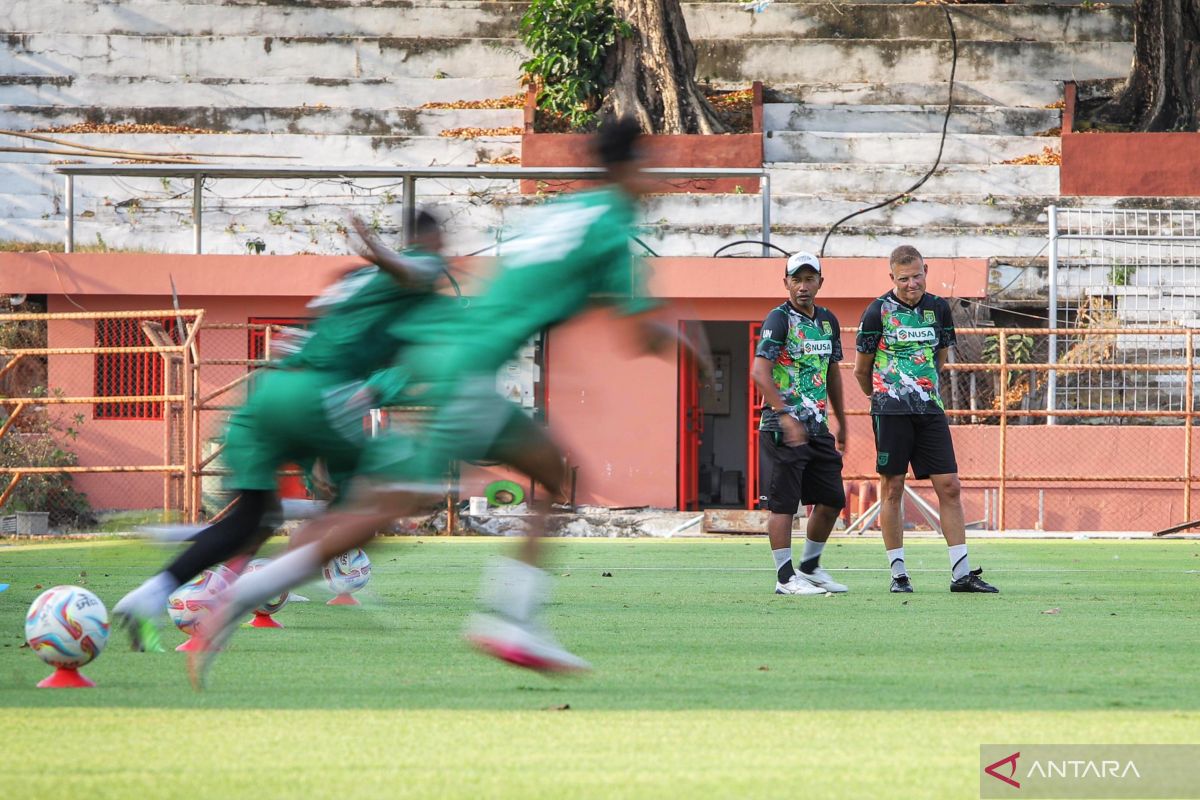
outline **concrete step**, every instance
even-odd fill
[[[901,105],[917,105],[944,106],[948,97],[948,75],[921,82],[847,83],[816,83],[812,84],[778,83],[764,88],[766,102],[826,104]],[[1046,108],[1063,100],[1063,84],[1061,80],[997,81],[963,81],[956,77],[954,97],[955,103],[1012,107]]]
[[[435,136],[448,129],[467,127],[494,128],[521,126],[524,113],[519,109],[445,109],[429,110],[394,108],[389,110],[377,109],[314,107],[249,107],[241,106],[221,108],[198,105],[153,107],[91,106],[29,106],[9,105],[0,107],[0,129],[29,130],[70,125],[83,122],[102,123],[155,123],[193,127],[228,133],[279,133],[316,135],[337,134],[377,136],[405,135],[412,136]]]
[[[844,3],[780,4],[769,9],[770,13],[750,14],[731,3],[685,3],[688,30],[694,40],[716,38],[772,38],[783,37],[818,39],[904,39],[933,40],[950,38],[942,7],[887,4],[848,4]],[[1133,41],[1132,14],[1129,6],[1092,10],[1079,7],[1045,5],[1020,6],[1002,5],[951,6],[951,15],[959,41]]]
[[[29,33],[8,35],[6,48],[0,51],[0,75],[88,75],[94,77],[139,76],[185,76],[190,79],[237,78],[249,75],[270,75],[274,77],[338,79],[430,77],[481,78],[516,78],[524,56],[515,39],[498,38],[300,37],[225,36],[147,37],[137,36]]]
[[[926,133],[940,133],[945,117],[945,107],[932,105],[838,105],[803,103],[772,103],[764,105],[763,128],[768,131],[800,131]],[[1061,125],[1061,111],[1056,109],[1012,108],[984,105],[956,105],[951,110],[947,130],[952,133],[1031,136]]]
[[[749,74],[766,83],[822,83],[834,76],[841,82],[927,82],[933,77],[948,79],[953,51],[949,41],[895,40],[857,40],[737,39],[696,40],[697,76],[725,81],[743,80]],[[1126,77],[1133,54],[1132,42],[973,42],[960,42],[956,79],[966,81],[999,81],[1078,80]]]
[[[175,106],[182,98],[190,105],[220,108],[253,107],[267,108],[308,106],[365,109],[415,108],[430,102],[470,101],[506,97],[520,92],[519,82],[513,77],[487,78],[401,78],[347,79],[248,77],[200,80],[162,76],[121,76],[108,78],[83,75],[51,76],[0,76],[0,94],[6,103],[17,106],[87,106],[138,107]]]
[[[940,133],[853,133],[813,131],[797,132],[767,132],[764,142],[764,159],[769,162],[843,162],[897,164],[932,164],[939,148]],[[1058,137],[1008,136],[965,134],[947,134],[942,163],[998,164],[1009,159],[1040,152],[1047,146],[1059,149]]]
[[[412,0],[408,2],[319,3],[310,6],[225,2],[86,2],[67,0],[49,4],[35,0],[12,0],[0,13],[0,29],[17,32],[102,33],[133,35],[408,36],[418,24],[423,34],[436,37],[512,36],[527,5],[519,2],[445,2],[441,0]],[[830,3],[824,2],[774,4],[769,14],[750,14],[734,3],[696,2],[683,4],[688,27],[692,39],[776,36],[805,38],[948,39],[943,11],[936,6],[914,6],[909,3]],[[1126,41],[1132,40],[1131,14],[1128,6],[1097,9],[1041,4],[968,6],[953,8],[953,19],[959,40]]]
[[[268,163],[284,165],[361,166],[381,164],[404,166],[450,166],[479,164],[503,156],[519,154],[520,142],[517,136],[459,139],[435,137],[257,134],[229,135],[173,134],[61,134],[62,139],[91,147],[128,149],[146,153],[207,154],[202,161],[214,163],[255,163],[254,158],[238,159],[231,156],[252,154],[282,156],[287,158],[273,159]],[[10,152],[0,154],[0,165],[11,163],[43,164],[61,157],[32,153]],[[99,159],[97,163],[109,163],[108,159]]]
[[[116,34],[134,36],[263,36],[275,37],[370,36],[407,37],[419,30],[424,37],[515,37],[520,17],[528,4],[513,2],[446,2],[442,0],[408,0],[401,2],[340,3],[323,0],[319,3],[193,2],[98,0],[57,0],[51,4],[34,0],[10,0],[0,11],[0,30],[62,34]]]
[[[928,171],[927,165],[821,163],[801,164],[769,163],[772,191],[776,194],[809,194],[830,195],[899,192],[912,185]],[[924,185],[921,191],[939,195],[964,195],[973,197],[1038,195],[1053,196],[1059,189],[1059,167],[1052,166],[951,164],[940,167]]]

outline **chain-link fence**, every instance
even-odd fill
[[[5,532],[34,534],[48,531],[126,529],[137,522],[187,516],[190,452],[187,420],[190,414],[191,368],[202,311],[151,311],[6,314],[0,317],[0,522]]]
[[[942,378],[943,399],[951,421],[967,518],[978,527],[999,530],[1157,530],[1193,518],[1192,487],[1198,479],[1193,439],[1198,371],[1196,332],[1186,328],[1067,327],[1054,329],[966,328],[958,331],[959,345]],[[1099,384],[1103,375],[1123,375],[1123,390],[1099,389],[1086,408],[1048,408],[1045,388],[1053,373],[1076,385]],[[875,484],[874,448],[854,446],[846,458],[846,480]],[[1174,402],[1135,403],[1130,400],[1135,381],[1140,385],[1177,387]],[[1154,350],[1135,363],[1123,360],[1124,343],[1171,341],[1171,351]],[[1072,355],[1049,364],[1049,338],[1078,343]],[[858,391],[847,391],[849,414],[861,418],[869,412]],[[869,441],[870,429],[863,423],[850,423]],[[914,506],[909,519],[923,525],[923,517]],[[926,500],[936,500],[930,491],[913,485]]]
[[[1187,405],[1183,373],[1139,369],[1144,364],[1183,364],[1187,356],[1184,333],[1129,330],[1114,337],[1103,333],[1103,328],[1200,328],[1200,211],[1113,209],[1069,209],[1049,207],[1049,235],[1050,319],[1081,332],[1050,338],[1052,363],[1105,362],[1112,369],[1083,371],[1055,370],[1047,382],[1049,410],[1150,410],[1181,412]],[[1105,416],[1087,418],[1094,424],[1105,422]],[[1166,418],[1142,418],[1147,425]]]

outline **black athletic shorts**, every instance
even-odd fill
[[[801,503],[808,505],[817,504],[839,509],[845,506],[845,495],[842,477],[842,457],[836,448],[833,436],[827,433],[810,438],[806,444],[794,447],[782,444],[782,432],[760,431],[760,447],[771,459],[772,467],[767,506],[772,513],[795,514]]]
[[[884,475],[902,475],[907,473],[910,463],[914,476],[920,480],[935,474],[958,473],[953,443],[947,417],[943,414],[872,415],[877,455],[877,472]]]

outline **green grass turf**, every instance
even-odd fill
[[[195,695],[187,685],[182,654],[132,654],[117,631],[102,657],[83,671],[100,685],[97,690],[49,691],[31,688],[49,670],[22,645],[24,611],[42,586],[84,582],[108,604],[161,566],[167,551],[124,541],[0,546],[0,623],[0,796],[194,797],[197,791],[222,797],[675,796],[752,797],[799,791],[824,797],[977,797],[979,743],[1038,742],[1188,742],[1200,737],[1200,689],[1192,679],[1200,624],[1200,544],[1193,542],[976,542],[971,557],[1003,591],[999,596],[950,595],[945,546],[925,539],[906,547],[916,595],[890,596],[879,542],[833,540],[823,564],[852,588],[845,597],[775,597],[766,541],[757,538],[711,541],[575,540],[551,543],[557,585],[549,619],[563,642],[594,662],[597,671],[583,679],[548,679],[488,660],[463,647],[458,637],[485,558],[509,545],[495,540],[388,540],[373,550],[374,574],[360,607],[327,607],[322,586],[303,589],[315,602],[289,605],[278,615],[286,630],[243,630],[213,670],[211,691]]]

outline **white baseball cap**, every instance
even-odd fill
[[[801,251],[795,253],[789,257],[786,267],[786,274],[790,276],[795,274],[803,267],[809,267],[820,275],[821,271],[821,265],[819,259],[815,256],[809,253]]]

